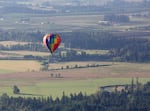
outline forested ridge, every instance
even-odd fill
[[[0,98],[0,110],[3,111],[149,111],[150,109],[150,82],[148,82],[144,85],[138,84],[138,86],[134,87],[126,88],[120,91],[117,90],[113,92],[101,91],[99,91],[95,94],[93,94],[89,96],[86,95],[81,92],[77,94],[70,94],[70,96],[66,96],[64,91],[62,97],[60,98],[53,99],[51,96],[47,97],[35,97],[31,98],[31,97],[26,98],[19,96],[21,97],[11,97],[6,94],[3,94]]]
[[[86,31],[82,32],[78,31],[75,32],[68,32],[60,33],[61,37],[62,37],[62,41],[64,44],[65,48],[85,49],[96,50],[108,50],[109,52],[108,54],[100,56],[99,54],[97,58],[107,58],[103,60],[107,60],[120,61],[139,62],[149,62],[150,60],[150,51],[149,53],[150,47],[150,42],[149,35],[150,33],[146,32],[142,32],[139,36],[136,36],[136,33],[126,32],[119,32],[95,31],[90,31],[92,32]],[[10,47],[6,46],[0,45],[0,50],[21,50],[40,51],[46,51],[46,50],[42,45],[42,40],[44,35],[43,33],[38,31],[36,32],[8,32],[2,31],[0,32],[1,38],[0,36],[0,41],[12,41],[29,42],[29,44],[22,45],[20,44],[14,45]],[[90,55],[89,55],[84,54],[85,58],[89,59]]]

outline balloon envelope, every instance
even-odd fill
[[[57,34],[46,34],[43,38],[43,43],[50,51],[52,53],[57,49],[61,42],[61,37]]]

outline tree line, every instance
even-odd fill
[[[113,15],[105,15],[104,18],[105,21],[109,21],[113,23],[113,22],[118,23],[122,22],[120,23],[126,23],[130,21],[129,17],[126,15],[117,15],[111,14]]]
[[[21,97],[13,97],[6,95],[8,94],[2,94],[4,95],[0,96],[0,110],[3,111],[149,111],[150,109],[150,104],[149,106],[150,100],[150,82],[147,82],[147,83],[143,85],[139,84],[138,87],[139,88],[120,90],[122,91],[117,91],[117,90],[113,92],[103,91],[98,91],[97,93],[87,96],[89,95],[84,94],[81,92],[77,94],[70,94],[70,96],[66,96],[64,91],[61,98],[58,98],[58,97],[54,99],[50,96],[46,97],[30,97],[26,98],[19,96]]]
[[[149,53],[150,47],[150,41],[148,40],[134,40],[137,42],[134,42],[123,47],[113,49],[109,51],[110,55],[112,58],[113,59],[116,61],[123,61],[138,62],[150,62],[150,51]]]
[[[113,33],[106,31],[87,31],[79,32],[81,31],[76,31],[74,32],[67,32],[59,33],[66,48],[71,48],[88,49],[94,49],[105,50],[109,50],[115,48],[120,48],[136,42],[140,42],[144,44],[145,42],[142,41],[149,40],[147,39],[149,38],[138,39],[143,37],[142,36],[141,34],[141,37],[132,37],[135,36],[131,33],[128,34],[128,32],[124,33],[125,32],[121,33],[119,31],[117,35],[117,32]],[[35,43],[42,43],[44,34],[43,32],[38,32],[40,31],[34,32],[16,32],[14,31],[10,32],[4,31],[0,31],[0,41],[14,41],[25,42],[29,42],[37,45],[39,45]],[[145,36],[145,33],[141,33]],[[40,50],[40,46],[38,49]],[[26,48],[27,47],[23,48],[26,49]],[[13,47],[12,49],[10,50],[13,50]],[[30,48],[32,48],[31,46]],[[15,46],[14,48],[15,49]],[[36,52],[36,49],[35,50]]]

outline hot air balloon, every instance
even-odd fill
[[[60,38],[59,34],[46,34],[43,38],[43,44],[48,48],[51,53],[52,53],[57,49],[61,42],[61,36]]]

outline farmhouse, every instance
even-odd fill
[[[109,92],[120,91],[124,90],[131,89],[133,88],[134,90],[137,86],[138,85],[125,84],[123,85],[112,85],[104,86],[100,87],[100,90]]]
[[[117,85],[113,85],[101,86],[100,89],[101,91],[105,91],[109,92],[120,91],[118,92],[125,90],[123,91],[127,91],[131,90],[129,91],[137,90],[142,87],[140,87],[141,85],[141,83],[139,83],[139,79],[140,78],[136,77],[136,83],[134,83],[134,78],[132,78],[131,83],[131,84]]]
[[[98,24],[101,25],[108,26],[112,25],[112,23],[108,21],[98,21]]]

